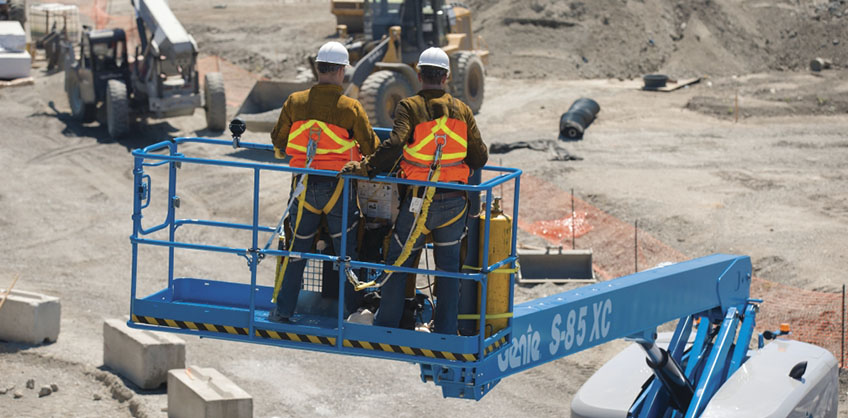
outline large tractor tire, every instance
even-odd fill
[[[223,75],[217,72],[206,74],[204,78],[205,80],[204,92],[205,98],[205,107],[207,126],[210,131],[222,131],[227,127],[226,98]]]
[[[9,12],[9,16],[10,20],[14,20],[19,22],[23,28],[27,19],[26,14],[26,6],[23,0],[11,0],[8,2]]]
[[[93,122],[96,118],[96,104],[92,103],[88,104],[83,101],[81,93],[81,89],[78,81],[75,77],[66,76],[66,85],[65,89],[67,93],[72,116],[83,123],[88,123]]]
[[[484,97],[485,71],[482,61],[475,53],[468,51],[463,51],[456,54],[452,57],[452,69],[453,73],[450,84],[453,96],[467,104],[475,114],[478,113],[483,103]]]
[[[124,82],[119,80],[109,80],[107,86],[106,104],[107,129],[110,136],[114,139],[120,138],[129,132],[129,104],[126,86]]]
[[[392,128],[396,105],[402,100],[414,94],[413,88],[405,77],[399,73],[387,70],[382,70],[369,75],[363,83],[359,93],[359,99],[368,115],[371,126]]]

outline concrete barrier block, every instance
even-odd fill
[[[185,369],[171,370],[168,374],[168,417],[175,418],[245,418],[253,416],[253,405],[251,396],[215,369],[192,366]]]
[[[61,306],[59,298],[36,293],[13,289],[0,310],[0,340],[30,344],[39,344],[47,342],[56,342],[60,329]],[[5,295],[6,289],[0,289],[0,296]]]
[[[0,79],[8,80],[12,80],[20,78],[29,77],[32,63],[32,59],[30,55],[27,51],[0,51]]]
[[[109,319],[104,321],[103,332],[104,347],[103,352],[103,364],[143,389],[153,389],[158,387],[168,379],[167,374],[170,369],[185,368],[185,342],[177,336],[167,333],[129,328],[124,320]]]

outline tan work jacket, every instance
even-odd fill
[[[413,142],[414,128],[420,124],[430,122],[444,116],[466,122],[467,154],[463,162],[471,169],[478,169],[483,167],[488,159],[487,147],[483,141],[470,108],[458,99],[454,99],[449,93],[439,89],[421,90],[417,95],[402,100],[398,105],[395,111],[394,125],[389,140],[382,142],[375,153],[371,157],[366,157],[365,164],[370,173],[390,170],[402,154],[404,145]]]
[[[369,122],[366,112],[359,102],[343,95],[341,86],[329,84],[317,84],[308,90],[301,91],[291,94],[284,103],[277,123],[271,133],[272,142],[276,150],[282,151],[286,150],[289,135],[293,123],[313,119],[332,124],[347,130],[350,138],[357,140],[360,153],[367,156],[373,153],[379,142]]]

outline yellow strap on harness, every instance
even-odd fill
[[[428,216],[429,208],[435,193],[435,187],[430,186],[426,188],[420,214],[415,224],[411,234],[406,241],[400,255],[392,265],[396,267],[401,266],[408,259],[412,252],[412,248],[417,240],[426,229],[426,221]],[[372,281],[365,283],[361,283],[355,286],[355,291],[360,291],[366,288],[375,286],[377,281]],[[434,173],[430,181],[437,182],[440,174],[440,166],[436,166]],[[387,276],[382,283],[389,279]],[[395,272],[390,271],[389,276]]]
[[[341,138],[337,135],[323,122],[313,119],[312,119],[302,125],[297,129],[289,134],[287,146],[302,152],[307,152],[307,148],[297,144],[293,144],[290,142],[304,131],[312,127],[317,124],[323,133],[329,137],[340,146],[340,148],[331,150],[322,148],[316,150],[316,153],[320,155],[331,153],[340,154],[352,148],[356,145],[356,141]]]
[[[298,197],[299,201],[295,224],[293,229],[291,243],[288,250],[290,252],[292,251],[298,229],[302,216],[304,207],[306,204],[305,197],[306,199],[306,184],[309,176],[305,174],[302,180],[304,185],[304,189]],[[278,269],[275,281],[274,291],[272,297],[272,303],[276,303],[277,296],[283,281],[285,272],[289,262],[290,257],[285,256],[281,268]]]
[[[419,142],[419,143],[412,147],[408,147],[407,150],[413,152],[419,151],[427,144],[435,139],[435,133],[440,130],[465,147],[467,147],[467,141],[447,127],[446,123],[448,119],[447,115],[446,115],[436,120],[436,124],[431,129],[431,133]]]
[[[336,187],[331,197],[321,211],[324,214],[329,214],[329,213],[335,205],[339,198],[342,192],[343,188],[343,180],[339,179],[337,183]]]
[[[336,204],[340,196],[343,189],[343,180],[339,179],[333,194],[327,204],[320,210],[316,209],[305,200],[306,184],[308,175],[304,175],[304,191],[298,196],[299,206],[294,228],[292,234],[292,240],[289,251],[293,249],[294,242],[302,216],[302,211],[304,208],[315,214],[328,214]],[[280,288],[288,265],[289,257],[284,257],[284,260],[280,268],[278,269],[277,274],[272,302],[276,304],[276,296]]]

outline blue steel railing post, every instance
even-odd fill
[[[143,158],[137,156],[134,158],[133,179],[133,228],[131,237],[131,289],[130,312],[134,312],[134,305],[136,297],[138,257],[138,244],[136,240],[141,227],[141,195],[143,167]]]
[[[336,346],[341,349],[343,340],[343,312],[345,304],[344,296],[345,280],[346,278],[345,267],[340,261],[347,258],[347,247],[348,219],[350,184],[348,176],[342,176],[343,186],[342,196],[343,200],[342,204],[341,237],[340,248],[337,254],[340,262],[338,264],[339,282],[338,290],[339,294],[339,303],[337,311],[337,324],[338,336],[336,340]]]
[[[260,169],[255,167],[254,172],[253,209],[253,222],[250,265],[251,277],[249,303],[249,331],[248,338],[253,340],[254,336],[255,299],[256,291],[257,272],[260,255],[258,246],[259,220],[259,199],[260,177]]]
[[[514,289],[519,263],[517,252],[517,219],[519,211],[520,181],[520,174],[514,180],[513,206],[511,252],[511,257],[514,257],[516,261],[512,263],[516,272],[510,274],[509,295],[509,307],[508,312],[513,314],[514,308]],[[508,326],[512,326],[513,322],[512,315],[508,319]]]
[[[478,338],[478,358],[482,358],[484,353],[484,342],[486,337],[485,332],[486,327],[487,291],[487,287],[489,267],[488,253],[489,253],[490,228],[492,196],[492,189],[490,186],[486,191],[485,217],[484,230],[484,238],[482,244],[482,250],[481,271],[485,276],[481,279],[479,299],[480,300],[479,315],[479,326],[480,328]]]
[[[175,218],[175,203],[177,162],[171,161],[169,164],[169,174],[168,197],[167,201],[168,211],[166,222],[169,229],[169,242],[175,242],[175,232],[177,227],[174,222]],[[175,264],[174,266],[175,254],[175,248],[171,245],[168,249],[169,256],[168,269],[168,287],[173,294],[174,291],[173,283]],[[169,150],[172,157],[176,155],[178,145],[176,141],[169,144]],[[152,190],[148,192],[153,193]]]

